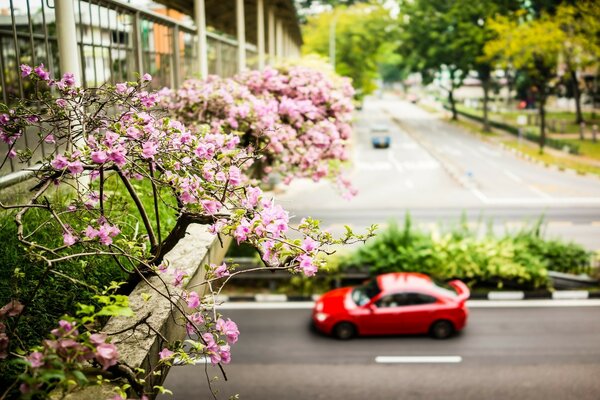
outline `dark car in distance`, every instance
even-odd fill
[[[447,284],[438,284],[425,274],[403,272],[382,274],[356,287],[347,287],[333,290],[323,295],[315,304],[312,315],[313,323],[318,330],[344,340],[360,335],[430,334],[433,338],[444,339],[464,328],[468,317],[466,302],[470,294],[468,287],[461,281],[455,279]]]

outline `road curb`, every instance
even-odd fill
[[[492,291],[485,293],[472,293],[469,299],[476,300],[504,301],[535,300],[543,299],[560,300],[573,300],[600,299],[600,290],[596,291],[580,290],[561,290],[559,291]],[[218,297],[220,302],[254,302],[261,303],[284,302],[297,302],[316,301],[321,295],[304,296],[298,295],[289,296],[282,294],[257,294],[253,295],[223,295]]]

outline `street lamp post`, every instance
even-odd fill
[[[335,71],[336,57],[336,33],[337,13],[336,15],[334,11],[332,20],[330,25],[329,46],[329,56],[331,65],[334,71]]]

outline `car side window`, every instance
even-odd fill
[[[406,293],[395,293],[397,294],[392,294],[384,296],[376,302],[377,308],[387,308],[403,306],[409,305],[409,299]]]
[[[409,303],[412,305],[432,304],[437,302],[437,299],[433,296],[421,293],[409,293],[408,295],[409,299]]]

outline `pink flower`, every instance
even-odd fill
[[[51,161],[51,165],[54,169],[58,170],[62,170],[66,168],[69,164],[68,160],[63,155],[59,154],[57,154],[55,158]]]
[[[75,175],[80,173],[83,172],[83,165],[80,161],[76,160],[78,161],[73,161],[68,163],[67,167],[69,171],[70,172]]]
[[[97,333],[90,335],[90,342],[95,345],[97,346],[106,342],[107,336],[104,334]]]
[[[209,200],[203,200],[202,199],[201,204],[206,214],[212,215],[218,212],[220,208],[220,206],[218,202]]]
[[[118,352],[116,346],[112,344],[108,343],[104,343],[97,346],[95,356],[96,360],[102,365],[102,369],[105,370],[111,366],[117,363],[118,356]]]
[[[152,76],[150,74],[146,73],[142,76],[141,80],[144,81],[150,81],[152,80]]]
[[[44,64],[40,64],[40,65],[34,68],[34,72],[37,74],[40,79],[47,81],[50,79],[50,76],[48,72],[44,70]]]
[[[72,234],[73,233],[67,231],[63,233],[63,241],[64,245],[69,246],[71,246],[75,244],[78,240],[78,238]]]
[[[223,345],[219,347],[219,352],[220,362],[224,364],[229,364],[231,360],[231,349],[229,345]]]
[[[90,225],[88,225],[85,230],[84,233],[85,237],[90,238],[88,239],[93,239],[99,236],[99,231],[95,229]]]
[[[125,83],[118,83],[115,85],[115,89],[117,93],[122,94],[126,93],[127,91],[127,84]]]
[[[182,286],[183,280],[187,275],[184,272],[180,270],[176,270],[174,273],[174,278],[173,285],[176,287]]]
[[[186,299],[188,307],[190,308],[194,308],[198,307],[200,303],[200,299],[198,293],[194,291],[190,291],[187,295],[187,299]]]
[[[51,334],[58,338],[69,335],[73,334],[74,335],[78,335],[78,332],[74,325],[68,321],[64,320],[60,320],[59,323],[59,327],[52,330],[51,329]]]
[[[250,232],[250,224],[244,217],[234,231],[233,235],[236,240],[238,244],[243,241],[247,240],[247,236]]]
[[[221,333],[225,335],[228,343],[233,344],[237,342],[240,333],[236,323],[229,319],[226,321],[221,318],[219,318],[216,323],[216,329]]]
[[[0,321],[6,316],[10,317],[14,317],[20,314],[24,310],[24,305],[17,300],[13,299],[2,307],[0,310]],[[4,332],[4,323],[0,327],[1,327],[0,332]]]
[[[162,360],[171,358],[175,353],[167,348],[163,348],[162,351],[159,352],[159,359]]]
[[[30,75],[32,71],[32,69],[29,65],[23,64],[22,63],[20,67],[21,71],[21,75],[22,77],[26,77]]]
[[[318,244],[318,242],[314,241],[312,238],[308,237],[306,237],[303,242],[302,246],[301,246],[303,250],[304,250],[307,252],[311,252],[317,248]]]
[[[252,208],[256,206],[262,193],[262,191],[260,188],[251,186],[246,189],[246,206],[250,208]]]
[[[30,364],[32,368],[38,368],[44,365],[44,355],[40,352],[35,351],[37,352],[32,352],[27,358],[27,360]]]
[[[241,172],[238,167],[232,166],[229,170],[229,183],[234,186],[237,186],[241,184]]]
[[[72,86],[76,83],[75,82],[74,74],[68,72],[64,74],[62,80],[66,86]]]
[[[95,151],[91,153],[91,160],[96,163],[101,164],[105,163],[107,161],[108,157],[107,153],[104,151]]]
[[[155,154],[158,152],[157,148],[159,147],[158,146],[155,142],[151,141],[149,141],[142,144],[142,157],[149,159],[153,159]]]
[[[312,258],[305,254],[300,255],[296,258],[299,262],[299,268],[303,271],[304,275],[309,277],[315,275],[318,269],[314,264]]]
[[[51,134],[49,134],[45,136],[43,140],[44,140],[44,142],[49,144],[53,144],[55,143],[55,139],[53,135]]]
[[[216,278],[221,278],[227,276],[231,275],[230,274],[227,267],[225,263],[222,264],[218,266],[211,264],[211,267]]]

